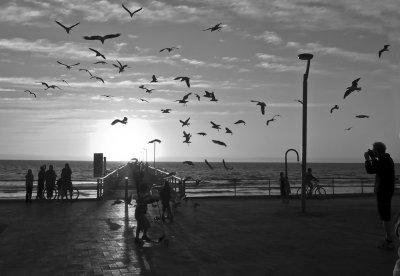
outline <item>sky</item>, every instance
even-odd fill
[[[158,161],[222,161],[283,162],[286,150],[293,148],[302,153],[302,103],[302,84],[307,62],[297,59],[300,53],[313,53],[308,79],[308,114],[307,157],[309,162],[362,162],[364,152],[376,141],[383,141],[395,162],[400,162],[400,73],[400,6],[397,0],[312,0],[194,0],[142,1],[80,0],[4,0],[0,5],[0,159],[93,160],[93,153],[103,153],[110,161],[123,161],[135,158],[152,161],[155,155]],[[83,36],[118,34],[119,37],[105,40],[104,45],[98,40],[85,40]],[[358,77],[361,90],[343,98],[346,89]],[[107,64],[93,64],[100,60],[89,48],[95,49],[105,55]],[[129,66],[121,74],[114,65],[118,61]],[[191,86],[173,79],[180,76],[189,77]],[[67,26],[80,23],[67,33],[55,20]],[[128,117],[127,124],[111,124],[112,120]],[[204,97],[205,91],[213,91],[217,102]],[[88,69],[92,75],[103,78],[104,82],[90,78],[89,74],[78,69]],[[202,31],[222,22],[220,31]],[[191,92],[186,105],[175,102]],[[378,52],[386,43],[391,47],[378,58]],[[58,86],[62,89],[45,89],[41,82]],[[183,131],[192,135],[189,144],[184,143]],[[264,116],[256,102],[266,102]],[[143,8],[131,17],[121,4],[132,11]],[[222,126],[220,130],[212,129],[210,121]],[[142,85],[153,90],[150,94],[138,87]],[[179,122],[189,118],[190,126],[184,126]],[[159,50],[173,46],[177,48],[170,52]],[[68,69],[56,61],[69,65],[81,63]],[[152,139],[159,139],[162,143],[148,144]],[[223,141],[226,146],[215,144],[212,140]],[[329,113],[334,104],[340,108]],[[161,113],[166,108],[172,109],[170,113]],[[159,81],[151,84],[152,75]],[[289,155],[289,161],[295,161],[295,156]],[[247,124],[234,124],[241,119]],[[366,114],[370,118],[355,118]],[[195,94],[202,96],[199,102]],[[265,124],[276,115],[275,120]],[[226,126],[232,133],[226,133]]]

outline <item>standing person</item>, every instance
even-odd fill
[[[138,197],[138,198],[136,202],[135,214],[135,218],[137,222],[135,241],[136,243],[140,244],[144,243],[141,241],[150,241],[150,239],[147,235],[147,232],[150,227],[150,223],[146,216],[147,210],[147,204],[154,202],[159,200],[151,197],[146,184],[142,184],[139,186]],[[143,234],[141,240],[139,238],[140,232],[143,231]]]
[[[31,169],[28,169],[27,173],[25,177],[26,189],[26,202],[31,202],[32,193],[33,187],[34,177]]]
[[[53,196],[53,192],[54,190],[57,177],[57,176],[53,168],[53,165],[49,165],[49,169],[46,171],[45,176],[46,185],[47,195],[47,199],[51,199]]]
[[[38,181],[37,192],[36,199],[43,199],[43,192],[45,183],[45,179],[46,165],[42,165],[38,174]]]
[[[309,188],[309,195],[307,196],[311,197],[312,195],[313,190],[314,186],[312,182],[313,180],[317,182],[319,182],[319,180],[315,177],[312,175],[312,169],[310,168],[308,168],[306,174],[306,184]]]
[[[169,183],[166,179],[163,187],[160,192],[160,198],[162,205],[162,212],[161,219],[164,221],[166,217],[164,215],[166,210],[167,212],[167,217],[172,223],[173,219],[173,218],[170,205],[171,195],[171,189]]]
[[[282,203],[289,203],[289,199],[290,189],[288,178],[286,177],[285,176],[283,172],[282,173],[281,171],[279,180],[280,186],[280,190],[282,201]]]
[[[395,173],[393,160],[387,152],[386,154],[386,147],[384,143],[380,142],[375,142],[373,145],[373,149],[364,153],[365,161],[365,168],[368,174],[375,174],[375,184],[374,191],[376,195],[378,212],[383,225],[385,236],[385,240],[377,247],[384,249],[394,249],[391,230],[391,201],[394,191]]]
[[[63,188],[61,199],[63,199],[63,195],[65,195],[67,199],[67,192],[68,190],[69,192],[71,201],[72,199],[72,194],[73,190],[71,177],[72,175],[72,171],[70,168],[68,163],[66,163],[64,168],[62,169],[61,176],[61,182],[64,187],[64,190]]]

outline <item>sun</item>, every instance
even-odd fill
[[[147,146],[148,141],[157,136],[157,132],[151,127],[148,121],[141,119],[129,119],[126,125],[121,124],[111,125],[109,121],[102,121],[98,123],[97,130],[92,135],[90,144],[91,152],[94,153],[103,153],[107,160],[112,161],[127,161],[133,158],[142,159],[143,153],[143,148]]]

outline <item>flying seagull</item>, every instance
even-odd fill
[[[119,65],[115,64],[112,64],[113,66],[119,69],[119,73],[123,72],[125,68],[129,68],[127,64],[123,65],[117,60],[116,60],[118,64]]]
[[[155,90],[156,89],[151,89],[145,88],[145,92],[148,93],[153,93],[151,92]]]
[[[88,73],[89,73],[90,76],[93,77],[92,73],[87,69],[83,68],[82,68],[78,70],[80,71],[84,71]]]
[[[149,143],[155,143],[156,142],[161,143],[161,140],[157,139],[154,139],[148,142]]]
[[[133,17],[133,15],[138,12],[142,10],[144,8],[142,7],[132,12],[125,6],[124,5],[123,3],[122,6],[129,14],[132,19]]]
[[[88,48],[95,53],[96,53],[96,57],[99,56],[103,58],[104,59],[106,59],[106,57],[98,51],[92,48]]]
[[[65,80],[63,79],[59,79],[61,80],[57,80],[63,82],[67,84],[69,87],[69,83]]]
[[[36,98],[36,94],[35,93],[30,91],[31,90],[25,90],[24,92],[31,94],[35,97],[33,98]]]
[[[109,95],[100,95],[107,98],[113,97],[115,96]]]
[[[212,96],[214,92],[210,92],[206,90],[204,95],[203,96],[203,97],[212,98]]]
[[[195,93],[195,95],[198,100],[199,102],[201,98],[200,95],[199,95]]]
[[[268,120],[267,119],[266,125],[268,126],[270,122],[277,120],[274,118],[281,116],[279,115],[274,115],[273,118],[272,118]]]
[[[203,136],[204,136],[208,135],[204,132],[200,132],[196,134]]]
[[[167,47],[160,50],[159,52],[167,51],[170,52],[176,49],[180,49],[177,47],[173,47],[175,46],[171,47]]]
[[[139,88],[141,89],[145,89],[147,88],[143,85],[140,85]]]
[[[391,45],[384,45],[384,47],[380,50],[379,50],[378,54],[380,59],[382,54],[384,51],[389,51],[388,47]]]
[[[244,124],[245,125],[246,124],[245,121],[241,120],[236,121],[234,124]]]
[[[128,119],[129,118],[125,117],[121,120],[119,119],[115,119],[111,124],[111,125],[115,125],[116,123],[120,123],[125,125],[126,124],[127,124]]]
[[[367,115],[357,115],[354,117],[359,118],[369,118],[369,116]]]
[[[183,120],[179,120],[181,123],[183,128],[184,125],[185,126],[189,126],[190,124],[189,119],[190,121],[190,117],[184,121]]]
[[[145,99],[141,98],[139,100],[143,102],[145,102],[149,103],[149,101]]]
[[[217,140],[212,140],[212,142],[218,145],[224,146],[227,147],[227,146],[224,142]]]
[[[298,99],[293,100],[296,101],[300,103],[300,104],[304,104],[302,103],[304,102]]]
[[[176,80],[180,80],[181,82],[184,81],[186,82],[187,87],[191,88],[190,87],[190,78],[188,77],[180,76],[182,77],[177,77],[173,79]]]
[[[225,127],[225,133],[227,133],[233,135],[233,133],[229,128]]]
[[[152,75],[152,80],[149,82],[158,82],[158,81],[155,75]]]
[[[90,36],[84,36],[83,38],[86,40],[100,40],[103,45],[106,39],[110,39],[118,37],[122,34],[118,33],[116,34],[110,34],[103,36],[98,35]]]
[[[333,112],[336,108],[338,111],[339,107],[340,106],[336,105],[334,106],[330,109],[330,113],[334,113]]]
[[[161,109],[162,113],[170,113],[171,109]]]
[[[259,105],[261,108],[261,112],[263,116],[265,113],[265,111],[266,103],[264,102],[253,100],[249,101],[252,102],[256,102],[258,106]]]
[[[360,78],[358,78],[353,81],[352,80],[352,84],[351,86],[346,88],[346,91],[343,98],[345,99],[345,98],[353,92],[356,91],[361,91],[361,87],[358,87],[358,80],[359,82]]]
[[[216,31],[220,31],[222,28],[222,23],[219,23],[214,26],[203,30],[204,31],[210,30],[211,32]]]
[[[194,166],[194,163],[191,161],[184,161],[183,164],[186,164],[190,166]]]
[[[92,64],[109,64],[105,61],[98,61],[96,62]]]
[[[208,167],[212,170],[213,170],[213,168],[209,162],[208,163],[207,159],[205,159],[205,162]]]
[[[233,168],[229,168],[226,164],[224,159],[222,160],[224,168],[227,170],[233,170]]]
[[[104,83],[105,83],[103,79],[103,78],[96,76],[93,75],[93,76],[89,78],[92,79],[94,78]]]
[[[63,28],[64,28],[67,33],[69,34],[69,33],[73,27],[74,27],[80,24],[79,22],[69,27],[67,27],[61,23],[57,21],[54,21]]]
[[[187,132],[183,131],[183,137],[186,139],[182,142],[185,143],[187,143],[189,145],[190,142],[191,144],[190,140],[192,136],[190,133],[185,133]]]
[[[344,129],[348,131],[352,129],[352,127],[351,127]]]
[[[220,128],[221,130],[220,125],[217,124],[211,121],[209,122],[212,124],[212,128],[214,128],[218,130],[218,132]]]
[[[64,66],[69,70],[74,66],[81,64],[79,63],[78,63],[70,65],[65,64],[59,61],[57,61],[57,63]]]
[[[55,85],[49,85],[45,82],[37,82],[40,83],[45,86],[46,86],[45,90],[47,90],[51,88],[53,89],[57,88],[61,90],[61,88]]]

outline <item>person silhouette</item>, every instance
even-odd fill
[[[49,165],[49,169],[46,171],[45,175],[46,185],[47,195],[47,199],[51,199],[53,197],[53,193],[55,186],[57,176],[53,168],[53,165]]]
[[[46,165],[42,165],[38,174],[38,181],[37,192],[36,199],[43,199],[43,192],[45,183],[45,179]]]
[[[28,169],[26,176],[25,174],[26,198],[26,202],[31,202],[32,193],[33,187],[34,177],[31,169]]]
[[[310,168],[308,168],[306,174],[306,184],[309,188],[309,192],[308,196],[311,197],[313,192],[314,184],[313,185],[312,181],[320,182],[319,181],[316,177],[314,177],[312,173],[312,169]]]
[[[375,184],[374,191],[376,195],[378,213],[382,223],[385,235],[385,240],[377,246],[379,248],[393,250],[394,248],[392,239],[391,216],[391,201],[394,191],[395,175],[394,162],[388,153],[386,153],[386,145],[381,142],[375,142],[372,149],[364,153],[365,163],[365,169],[368,174],[375,174]]]
[[[68,163],[66,163],[64,168],[62,169],[61,176],[62,181],[60,182],[63,184],[64,190],[63,188],[61,199],[63,199],[63,196],[64,194],[67,199],[67,191],[69,191],[70,199],[72,199],[72,195],[73,189],[71,177],[72,175],[72,171],[70,168]]]
[[[173,220],[173,216],[171,210],[170,202],[171,198],[171,188],[169,182],[170,181],[165,180],[164,185],[160,192],[160,198],[162,205],[162,213],[161,218],[164,222],[165,218],[165,212],[167,212],[167,218],[171,221]]]

